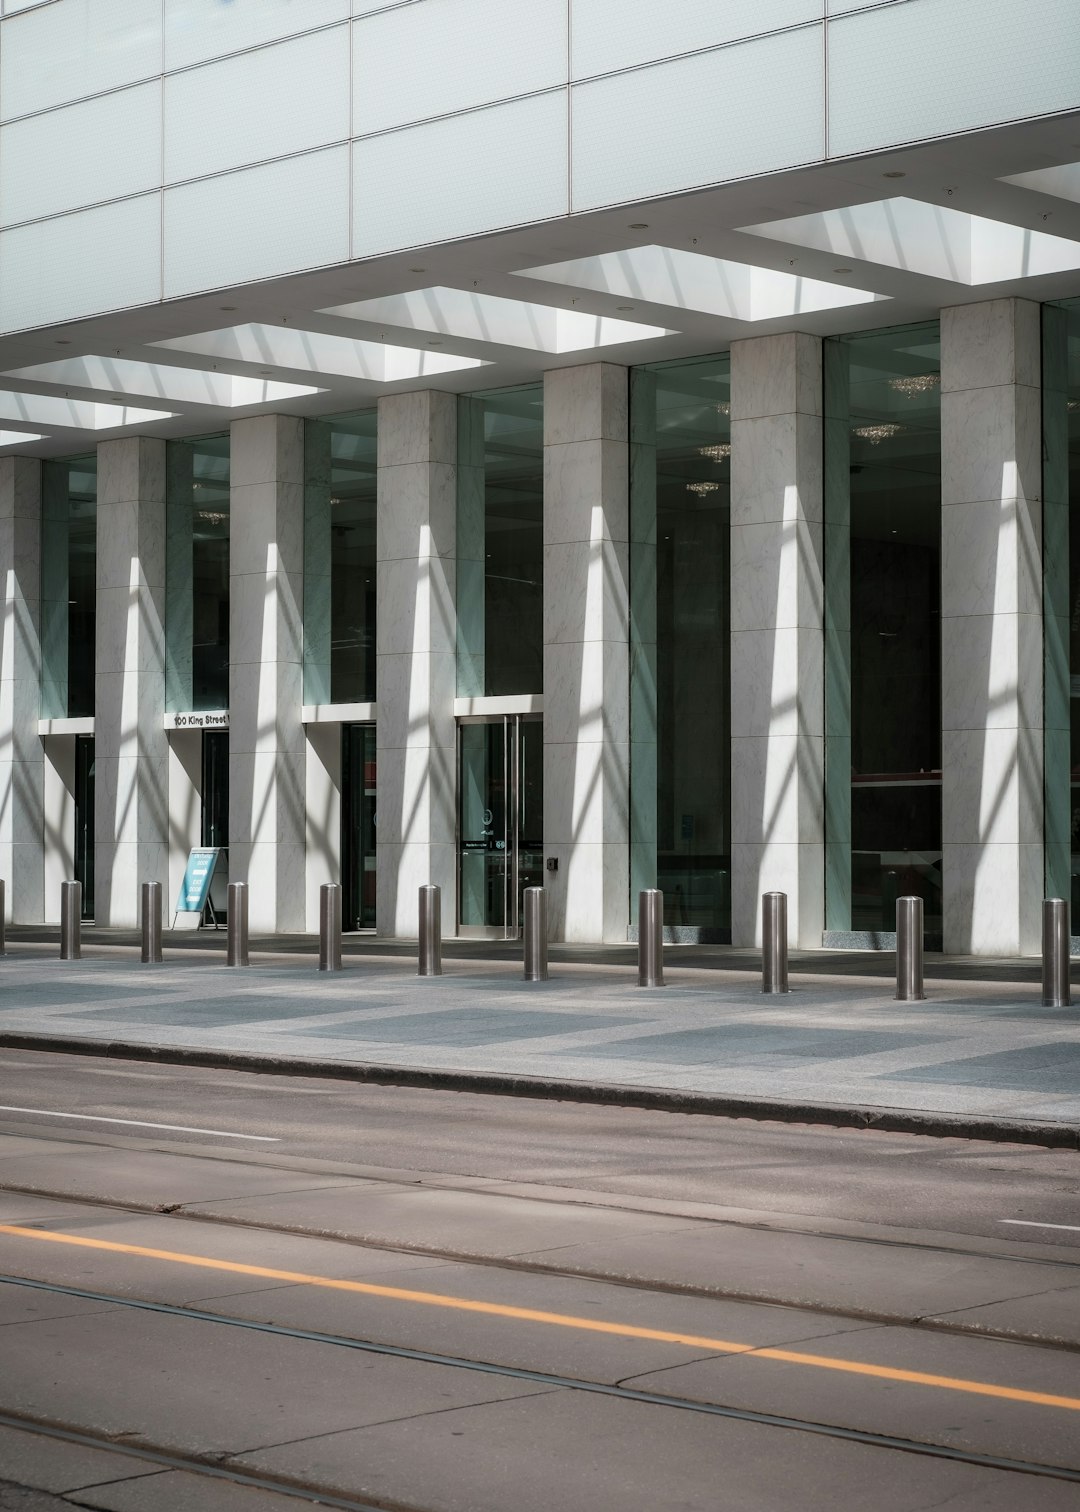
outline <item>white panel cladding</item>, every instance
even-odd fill
[[[158,75],[161,69],[162,47],[161,7],[150,0],[61,0],[25,13],[3,26],[3,44],[0,50],[0,117],[9,119]]]
[[[0,223],[6,225],[51,216],[71,209],[156,189],[160,181],[161,84],[154,81],[15,122],[0,129]]]
[[[639,65],[743,38],[822,19],[822,0],[723,0],[669,0],[662,5],[653,0],[572,0],[572,77],[579,78]]]
[[[113,309],[136,306],[158,300],[160,293],[160,195],[155,193],[0,232],[0,330],[8,331],[74,319]]]
[[[165,190],[164,297],[285,274],[294,270],[347,260],[348,256],[348,149],[345,145]]]
[[[567,0],[529,0],[528,5],[508,5],[505,0],[428,0],[422,5],[407,5],[376,13],[353,27],[353,132],[356,136],[537,91],[565,83],[567,75]]]
[[[771,171],[820,158],[824,151],[824,100],[821,26],[814,25],[576,86],[572,90],[572,209],[578,210],[658,195]]]
[[[430,242],[452,239],[567,213],[567,115],[565,90],[555,91],[353,143],[354,209],[353,257],[359,257]]]
[[[231,0],[226,5],[220,0],[164,0],[165,42],[165,68],[172,70],[303,32],[347,18],[350,13],[349,0]]]
[[[1075,0],[947,0],[911,0],[839,19],[828,27],[829,77],[829,151],[837,156],[965,130],[1009,120],[1080,106],[1080,32]]]
[[[171,183],[312,148],[348,137],[348,29],[344,25],[170,76],[165,83],[164,118],[164,152],[165,182]]]

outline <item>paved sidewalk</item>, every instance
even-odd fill
[[[930,962],[925,1003],[901,1004],[892,1000],[892,958],[810,953],[793,958],[790,996],[764,999],[751,955],[721,948],[667,951],[667,988],[637,989],[632,950],[605,951],[599,964],[585,952],[559,951],[549,983],[525,984],[518,953],[496,947],[447,951],[443,978],[418,979],[411,950],[374,941],[351,946],[341,975],[318,974],[309,942],[253,953],[250,971],[224,968],[222,939],[166,950],[166,965],[144,968],[130,944],[94,942],[87,931],[82,962],[61,963],[44,939],[15,941],[0,964],[0,1035],[46,1035],[104,1046],[115,1043],[462,1074],[475,1073],[628,1089],[652,1088],[713,1097],[943,1114],[1080,1128],[1080,1010],[1041,1007],[1037,963]]]

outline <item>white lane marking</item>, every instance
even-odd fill
[[[132,1120],[2,1105],[0,1105],[0,1112],[12,1112],[38,1116],[96,1122],[178,1132],[185,1132],[259,1142],[281,1142],[278,1137],[258,1136],[209,1129]]]
[[[1080,1225],[1072,1225],[1043,1222],[1005,1219],[998,1222],[1013,1226],[1023,1226],[1074,1232],[1080,1233]]]

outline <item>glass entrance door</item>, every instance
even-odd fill
[[[376,726],[372,724],[342,725],[341,872],[343,891],[343,928],[347,931],[374,929],[376,921]]]
[[[465,721],[459,725],[458,842],[459,864],[459,933],[511,939],[520,935],[523,889],[543,884],[543,740],[541,719],[514,715]]]
[[[74,811],[75,826],[74,879],[82,883],[82,919],[91,921],[95,915],[94,887],[95,867],[95,744],[93,736],[75,736],[75,778]]]

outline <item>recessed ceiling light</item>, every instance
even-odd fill
[[[423,273],[427,271],[425,267],[412,267],[408,270],[412,273]]]
[[[628,312],[633,311],[635,307],[631,305],[620,305],[616,307],[618,311],[624,312]]]
[[[67,345],[71,344],[70,340],[66,339],[56,339],[55,344],[62,345]]]
[[[648,223],[629,223],[629,229],[648,229]]]
[[[883,173],[883,177],[891,179],[900,179],[906,177],[906,172],[898,170],[891,170]]]
[[[223,311],[234,311],[238,308],[233,305],[225,305],[218,307]]]
[[[443,344],[441,340],[429,340],[428,345],[435,347],[440,346]]]
[[[850,274],[853,270],[849,267],[838,267],[833,269],[834,274]]]

